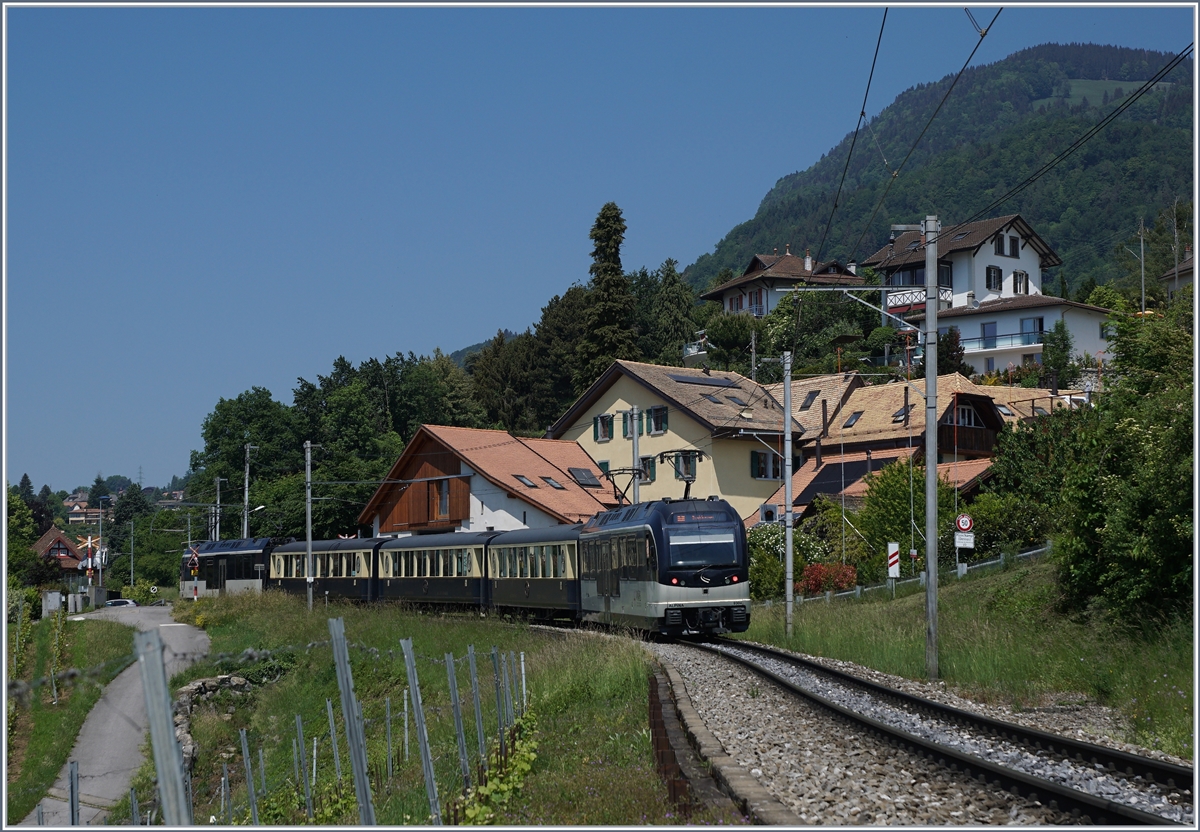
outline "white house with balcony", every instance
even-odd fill
[[[1041,295],[1044,270],[1060,265],[1063,261],[1018,214],[954,226],[944,223],[937,239],[939,311],[1002,299]],[[876,269],[886,287],[888,312],[900,315],[923,308],[925,303],[925,248],[921,232],[909,231],[901,234],[861,263]]]
[[[1109,338],[1109,310],[1043,294],[986,300],[977,307],[957,306],[937,313],[939,333],[957,328],[964,351],[964,361],[978,373],[999,372],[1031,363],[1042,363],[1043,336],[1060,319],[1065,321],[1072,336],[1074,354],[1087,353],[1093,357],[1106,358]],[[922,310],[906,317],[917,324],[925,318]]]

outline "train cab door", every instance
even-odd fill
[[[223,595],[226,582],[227,568],[227,558],[220,558],[218,562],[217,590]]]
[[[610,538],[600,542],[600,554],[598,592],[603,596],[604,623],[612,624],[612,599],[620,596],[619,570],[619,559],[617,550],[618,538]]]

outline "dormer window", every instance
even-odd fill
[[[811,390],[806,395],[799,408],[800,411],[807,411],[813,404],[819,394],[819,390]]]
[[[849,428],[855,425],[865,411],[854,411],[844,424],[842,428]]]
[[[994,253],[998,256],[1005,256],[1005,242],[1004,235],[998,233],[994,239]]]
[[[537,488],[537,486],[532,480],[527,477],[523,475],[517,474],[513,474],[514,478],[524,485],[530,488]]]

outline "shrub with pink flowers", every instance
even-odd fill
[[[795,590],[811,595],[820,594],[830,590],[839,591],[853,589],[857,582],[857,572],[854,566],[843,564],[812,563],[805,566]]]

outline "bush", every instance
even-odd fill
[[[829,591],[842,591],[852,589],[857,585],[857,570],[853,566],[846,564],[831,564],[815,563],[807,565],[804,569],[797,589],[807,594],[819,594]]]

